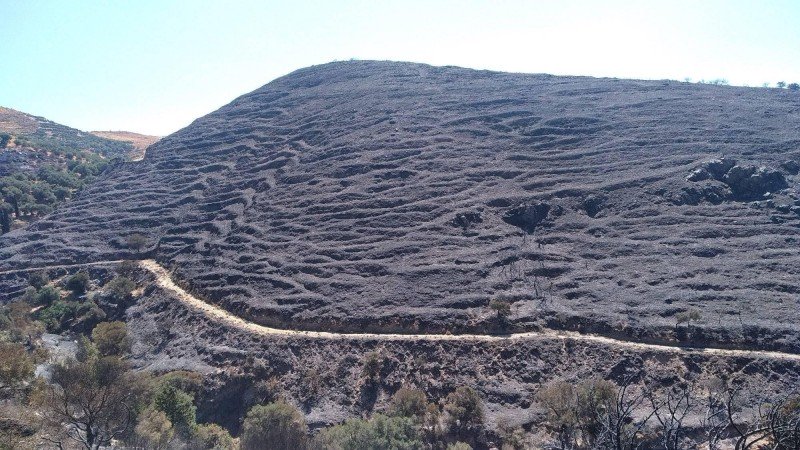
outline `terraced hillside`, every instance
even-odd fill
[[[69,199],[88,182],[107,167],[109,163],[119,158],[127,158],[137,150],[129,143],[103,138],[38,117],[8,108],[0,107],[0,235],[14,228],[19,228],[50,212],[59,204]]]
[[[492,333],[550,328],[598,332],[605,335],[649,341],[800,351],[797,276],[800,264],[797,176],[800,165],[800,96],[789,91],[663,82],[513,74],[389,62],[342,62],[302,69],[258,89],[155,144],[143,160],[115,169],[59,210],[25,230],[14,231],[0,238],[0,270],[61,263],[152,258],[169,268],[190,292],[249,320],[272,326],[339,331]],[[139,232],[148,240],[133,250],[127,238]],[[510,303],[510,313],[488,307],[491,300]],[[6,298],[18,290],[9,280]]]
[[[107,158],[120,157],[125,157],[135,149],[129,142],[122,142],[118,139],[109,139],[63,125],[44,118],[0,106],[0,134],[2,138],[1,145],[4,165],[3,174],[13,166],[12,149],[18,153],[31,152],[38,153],[38,159],[45,159],[49,157],[68,157],[81,152],[90,152]]]

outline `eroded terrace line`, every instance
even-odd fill
[[[66,269],[85,267],[103,266],[110,265],[116,265],[125,261],[123,260],[108,260],[104,261],[81,263],[77,263],[56,265],[36,267],[25,268],[6,270],[0,271],[0,276],[18,273],[29,273],[43,270]]]

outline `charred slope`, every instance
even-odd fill
[[[0,269],[67,262],[149,256],[172,268],[193,292],[248,318],[270,325],[334,329],[497,331],[507,325],[485,306],[495,296],[511,302],[510,327],[548,326],[585,329],[640,338],[684,340],[797,349],[797,282],[800,261],[797,174],[800,164],[800,96],[788,91],[647,81],[512,74],[392,62],[344,62],[301,69],[240,98],[154,145],[144,160],[113,171],[48,218],[0,238]],[[147,234],[151,243],[137,255],[124,244],[131,233]],[[698,309],[701,318],[676,330],[676,315]]]

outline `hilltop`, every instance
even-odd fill
[[[137,151],[136,153],[131,155],[131,159],[138,160],[143,158],[146,149],[161,138],[158,136],[145,135],[126,131],[92,131],[91,134],[103,138],[130,143]]]
[[[592,331],[660,341],[690,341],[748,347],[799,349],[794,285],[786,278],[800,269],[795,179],[800,162],[799,97],[787,91],[678,83],[515,74],[381,62],[333,63],[297,71],[243,97],[153,145],[154,152],[139,163],[126,165],[86,190],[82,196],[28,230],[0,239],[2,267],[130,257],[124,237],[137,232],[149,237],[148,255],[177,269],[178,276],[207,299],[263,324],[317,329],[451,332],[520,330],[547,327]],[[494,297],[510,303],[509,324],[502,324],[487,306]],[[694,310],[697,331],[689,336],[675,325]]]
[[[64,153],[69,154],[82,151],[89,151],[107,158],[118,157],[124,157],[133,150],[133,146],[119,140],[114,140],[96,136],[91,133],[82,131],[59,124],[44,118],[0,106],[0,133],[5,135],[3,148],[12,148],[29,149],[59,154]]]

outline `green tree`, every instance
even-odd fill
[[[2,178],[0,181],[0,194],[12,208],[17,219],[21,218],[20,204],[26,196],[25,192],[21,187],[25,187],[25,183],[7,178]]]
[[[37,290],[41,289],[45,286],[50,282],[49,278],[46,272],[42,271],[38,271],[31,274],[28,279],[29,284]]]
[[[4,332],[0,334],[0,338],[4,338],[11,342],[29,342],[40,336],[43,331],[43,327],[41,322],[32,319],[30,304],[24,301],[16,301],[9,304],[0,306],[0,331]]]
[[[14,387],[20,383],[33,377],[34,373],[34,366],[33,361],[23,345],[15,343],[0,342],[0,383],[2,388],[10,387]]]
[[[371,420],[351,419],[342,424],[327,429],[320,432],[314,443],[314,447],[325,450],[410,450],[423,448],[423,442],[419,437],[414,421],[406,417],[388,417],[377,413]]]
[[[12,219],[11,215],[13,211],[13,207],[9,204],[5,202],[0,199],[0,234],[4,234],[10,232],[12,224]]]
[[[126,277],[122,276],[118,276],[104,286],[103,291],[107,297],[117,304],[122,303],[130,299],[133,291],[136,287],[135,283]]]
[[[52,373],[51,384],[44,387],[43,407],[49,419],[55,424],[63,424],[68,438],[78,443],[87,450],[94,450],[110,445],[112,441],[128,434],[135,425],[136,412],[143,397],[142,385],[134,374],[128,368],[125,362],[115,357],[101,357],[81,362],[71,359],[55,366]]]
[[[56,203],[57,199],[54,193],[51,185],[45,182],[40,182],[33,185],[31,192],[33,196],[37,203],[44,205],[52,205]]]
[[[196,408],[194,404],[194,396],[169,384],[162,384],[157,390],[153,400],[153,404],[156,409],[165,413],[170,422],[183,434],[188,435],[196,425]]]
[[[448,425],[453,430],[476,428],[482,427],[484,417],[484,411],[481,399],[475,390],[467,386],[461,386],[447,396],[444,409],[448,414]]]
[[[178,370],[169,372],[159,377],[158,382],[159,385],[169,385],[192,395],[196,395],[202,390],[203,376],[195,372]]]
[[[190,440],[188,447],[191,450],[206,450],[210,449],[217,450],[233,450],[237,449],[235,441],[227,431],[220,426],[212,423],[213,424],[203,424],[196,427]]]
[[[490,309],[496,312],[498,319],[503,320],[507,319],[511,312],[511,303],[505,300],[494,298],[490,300],[489,305]]]
[[[617,387],[613,383],[600,379],[590,379],[577,384],[564,381],[556,381],[544,387],[537,395],[537,399],[540,404],[547,412],[546,424],[553,433],[561,448],[594,448],[600,436],[607,412],[611,410],[617,395]]]
[[[37,304],[37,289],[29,285],[24,291],[20,299],[21,301],[26,303],[30,305],[34,305]]]
[[[243,450],[259,450],[267,448],[278,450],[299,450],[306,449],[308,445],[308,429],[302,413],[295,408],[283,402],[278,402],[265,405],[257,405],[249,410],[243,424],[241,436],[241,446]]]
[[[398,390],[393,396],[390,402],[389,407],[390,414],[393,416],[406,417],[414,419],[419,422],[424,419],[429,410],[429,404],[426,396],[424,392],[418,389],[404,388]]]
[[[71,291],[77,297],[85,294],[88,289],[89,285],[89,278],[88,274],[84,271],[80,271],[68,279],[65,285],[66,288]]]
[[[85,336],[79,336],[77,343],[77,349],[75,359],[80,362],[85,362],[94,360],[100,358],[100,353],[95,344],[89,339]]]
[[[147,237],[139,233],[135,233],[130,235],[126,238],[127,247],[133,250],[137,253],[139,253],[148,245],[148,241]]]
[[[38,311],[37,318],[43,323],[44,323],[48,331],[55,333],[62,331],[62,329],[66,327],[68,322],[75,318],[77,308],[77,304],[73,302],[66,302],[61,300],[54,302],[45,308]]]
[[[174,437],[174,429],[172,424],[164,412],[151,408],[147,408],[140,416],[135,428],[135,432],[137,447],[142,447],[148,449],[157,450],[168,449]]]
[[[45,286],[39,290],[36,295],[36,304],[44,306],[49,306],[61,299],[60,291],[56,288],[52,286]]]
[[[104,322],[98,324],[92,331],[92,339],[101,355],[106,356],[115,355],[120,356],[130,351],[131,345],[131,341],[128,335],[127,327],[125,323],[120,321]]]
[[[62,301],[60,300],[53,303],[49,306],[37,312],[38,319],[42,321],[50,332],[57,333],[69,328],[76,332],[87,333],[91,331],[98,323],[105,319],[105,313],[92,301],[83,301],[79,302],[71,301]]]

